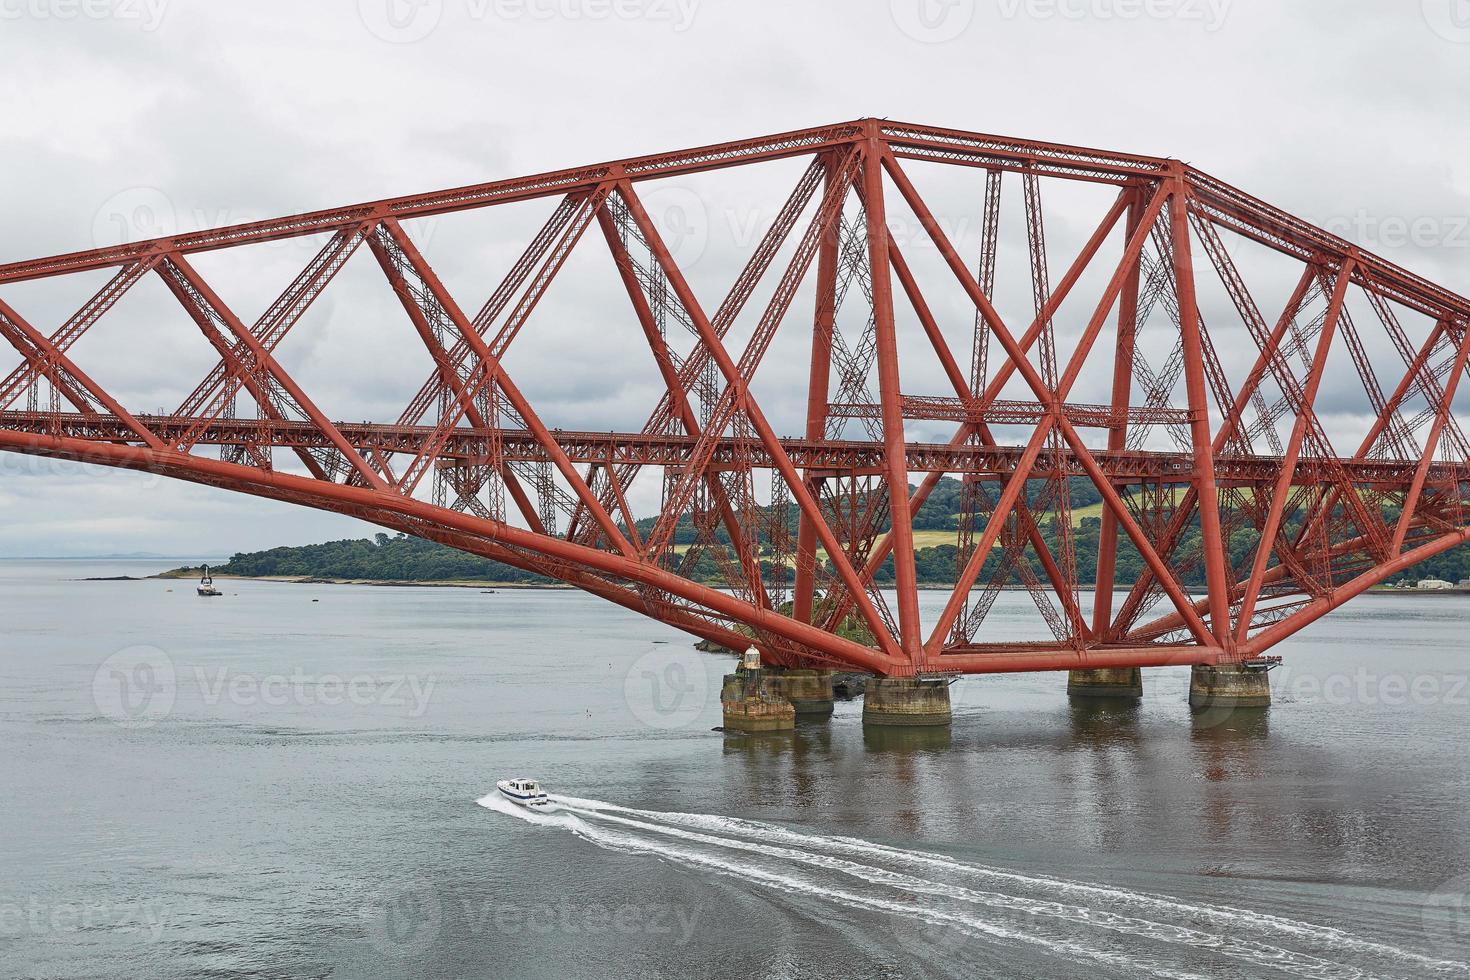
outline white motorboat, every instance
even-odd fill
[[[519,805],[529,807],[543,807],[549,805],[549,797],[540,787],[537,780],[525,778],[496,781],[497,788],[501,794],[511,801]]]

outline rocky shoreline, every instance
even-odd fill
[[[237,575],[213,572],[211,576],[217,580],[235,580],[281,582],[293,584],[332,585],[360,585],[394,587],[424,587],[523,590],[570,590],[575,587],[562,583],[543,583],[509,582],[493,580],[415,580],[355,579],[309,576],[276,575],[268,576]],[[145,578],[164,580],[192,580],[200,574],[197,569],[189,570],[177,569],[156,574]],[[125,577],[110,577],[96,580],[144,580]]]

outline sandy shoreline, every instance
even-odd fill
[[[215,580],[269,581],[296,584],[333,585],[364,585],[394,587],[425,587],[542,590],[568,590],[574,587],[561,583],[541,583],[505,582],[490,580],[402,580],[354,579],[308,576],[277,575],[273,576],[252,576],[211,573]],[[166,572],[142,577],[136,580],[192,581],[195,576]]]
[[[363,585],[367,586],[526,590],[575,590],[575,586],[562,583],[534,583],[485,580],[386,580],[284,575],[254,576],[213,573],[212,577],[218,580],[264,581],[320,585]],[[1400,589],[1376,586],[1364,591],[1363,595],[1392,596],[1470,596],[1470,589],[1460,588],[1436,590]],[[165,580],[192,581],[197,573],[181,574],[171,570],[146,576],[114,576],[86,578],[79,581],[134,581]],[[918,588],[923,591],[950,591],[954,586],[943,583],[919,583]],[[1001,586],[1001,591],[1027,591],[1023,585]],[[1087,593],[1095,590],[1092,585],[1081,585],[1078,592]],[[1131,583],[1119,583],[1114,588],[1129,588]]]

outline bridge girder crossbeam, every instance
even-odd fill
[[[1470,356],[1470,300],[1177,160],[876,119],[858,120],[0,265],[0,293],[21,282],[112,270],[112,278],[73,316],[47,334],[0,298],[0,335],[21,357],[0,385],[0,449],[142,470],[360,517],[561,580],[719,643],[756,642],[774,662],[856,666],[884,674],[1210,663],[1251,658],[1375,583],[1470,537],[1470,443],[1453,408]],[[541,297],[601,235],[663,389],[642,430],[608,432],[550,427],[505,363],[516,338],[535,329]],[[275,352],[364,243],[435,368],[395,422],[331,420]],[[784,159],[807,165],[719,306],[703,304],[643,203],[647,183]],[[72,349],[140,280],[158,275],[218,357],[175,413],[131,413]],[[478,312],[460,306],[413,240],[407,221],[545,198],[556,207]],[[253,325],[243,322],[190,257],[258,243],[325,236],[321,251]],[[958,479],[953,585],[937,621],[920,623],[915,521],[946,475]],[[780,330],[800,329],[811,353],[804,434],[780,437],[756,392],[759,372]],[[994,307],[1001,187],[1008,174],[1020,177],[1033,319],[1015,321]],[[1067,268],[1052,268],[1043,188],[1078,181],[1117,197]],[[979,263],[964,255],[914,180],[940,166],[984,175]],[[1026,587],[1053,637],[1030,644],[986,644],[983,621],[1006,581]],[[1334,447],[1317,395],[1334,367],[1364,390],[1369,422],[1354,451]],[[1260,311],[1237,261],[1234,241],[1285,261],[1299,284],[1274,323]],[[960,324],[907,254],[930,246],[969,304]],[[930,356],[944,377],[943,394],[905,392],[899,357]],[[1367,344],[1348,298],[1365,297],[1389,344]],[[1098,526],[1072,520],[1078,480],[1096,490]],[[649,526],[633,510],[656,477],[663,508]],[[903,304],[924,334],[916,350],[898,348]],[[906,423],[954,426],[947,442],[910,439]],[[1231,302],[1202,303],[1199,286],[1213,272]],[[1134,561],[1128,595],[1113,602],[1124,561]],[[1111,377],[1088,390],[1078,379],[1100,364]],[[813,299],[807,325],[790,326],[805,292]],[[1080,598],[1087,575],[1099,581],[1090,613]],[[1074,286],[1106,283],[1078,306]],[[1079,568],[1082,546],[1096,551],[1096,568]],[[919,244],[892,228],[912,218]],[[844,326],[843,302],[866,307]],[[959,325],[971,349],[954,349]]]
[[[196,445],[236,448],[331,449],[331,441],[309,422],[137,415],[138,420],[167,441],[192,431],[200,434]],[[644,465],[683,468],[689,461],[697,440],[687,435],[651,435],[639,432],[578,432],[553,429],[557,443],[571,461],[584,464]],[[910,443],[905,446],[909,472],[966,475],[1001,480],[1015,474],[1024,452],[1024,446],[960,446],[938,443]],[[779,443],[795,465],[822,477],[882,474],[885,446],[876,442],[782,438]],[[479,430],[461,426],[453,431],[438,455],[442,466],[487,458],[494,442],[506,461],[545,463],[551,458],[532,432],[522,429]],[[1195,477],[1192,458],[1180,453],[1099,450],[1092,454],[1110,481],[1119,484],[1185,484]],[[0,411],[0,428],[122,444],[135,443],[137,438],[118,420],[77,414]],[[432,427],[339,422],[334,425],[359,453],[408,454],[416,451]],[[1387,493],[1410,490],[1418,461],[1337,458],[1355,486]],[[1215,462],[1216,481],[1222,488],[1271,486],[1282,471],[1282,457],[1221,455]],[[732,436],[718,441],[709,465],[715,470],[772,469],[775,462],[763,450],[751,450]],[[1470,464],[1437,463],[1427,470],[1428,483],[1470,482]],[[1327,468],[1325,461],[1304,459],[1292,476],[1292,486],[1320,485]],[[1044,459],[1029,471],[1036,480],[1056,475]],[[1066,472],[1079,475],[1081,467],[1073,453],[1064,454]]]

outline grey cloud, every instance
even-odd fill
[[[1470,236],[1460,245],[1455,226],[1470,210],[1469,136],[1462,125],[1470,48],[1436,33],[1416,4],[1232,2],[1213,27],[1178,17],[1125,21],[1094,11],[1081,19],[1044,16],[1024,1],[949,5],[974,14],[950,38],[927,43],[894,3],[696,3],[684,27],[657,18],[503,17],[470,0],[443,0],[441,22],[418,42],[385,41],[358,12],[375,2],[211,4],[172,0],[154,31],[122,18],[23,17],[3,22],[0,91],[11,120],[0,140],[6,163],[0,262],[90,246],[110,207],[128,221],[161,193],[179,229],[323,207],[869,115],[1180,157],[1294,213],[1316,220],[1460,292],[1470,291]],[[105,479],[80,466],[69,471],[0,470],[0,554],[133,550],[217,552],[366,531],[332,516],[129,475]],[[561,424],[600,428],[640,425],[659,389],[627,304],[605,262],[600,272],[559,280],[527,328],[526,356],[512,363],[518,383]],[[428,373],[408,324],[363,251],[282,348],[282,357],[333,416],[391,418]],[[77,350],[133,407],[172,406],[213,361],[197,332],[158,289],[120,306]],[[709,243],[689,272],[700,299],[713,309],[800,169],[779,166],[687,180],[709,209]],[[535,228],[535,217],[482,215],[410,230],[466,308],[477,308]],[[801,321],[811,307],[803,295],[754,386],[778,431],[799,431],[805,394]],[[307,246],[214,261],[225,297],[250,319],[311,255]],[[967,359],[973,312],[930,250],[917,241],[905,246],[957,357]],[[1048,221],[1054,282],[1106,206],[1107,197],[1058,191]],[[96,283],[14,288],[2,293],[46,329],[62,321]],[[899,299],[905,385],[914,392],[945,393],[945,379]],[[1249,368],[1249,344],[1220,293],[1201,296],[1231,377]],[[1029,317],[1025,249],[1006,243],[997,302],[1010,321]],[[979,172],[957,172],[932,183],[939,211],[974,217],[981,199]],[[1251,283],[1268,318],[1290,287],[1293,272],[1261,265]],[[1324,410],[1346,416],[1361,409],[1354,378],[1334,371],[1322,395]],[[1057,322],[1064,338],[1080,330],[1102,281],[1086,279]],[[1073,397],[1101,401],[1107,387],[1089,370]],[[1370,355],[1388,372],[1397,355],[1365,329]],[[768,294],[759,293],[736,332],[742,343]],[[956,231],[956,247],[974,256],[977,228]],[[126,523],[147,513],[163,524]]]

